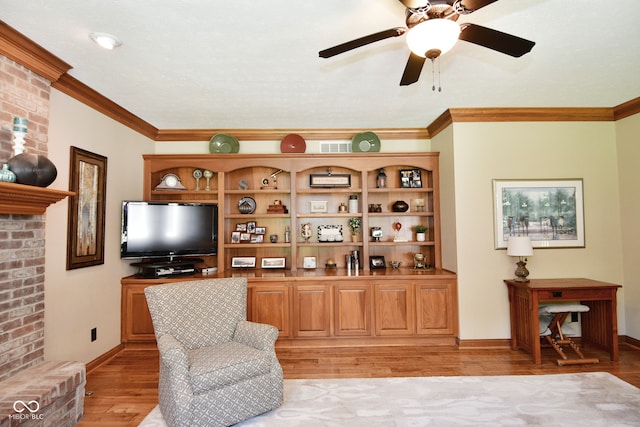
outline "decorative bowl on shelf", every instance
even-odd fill
[[[392,205],[392,211],[395,212],[406,212],[409,208],[409,206],[405,201],[399,200]]]

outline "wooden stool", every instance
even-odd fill
[[[595,364],[600,362],[597,358],[586,358],[574,341],[563,333],[562,329],[562,325],[570,313],[579,312],[588,312],[590,307],[580,304],[552,304],[550,305],[540,305],[539,310],[541,337],[545,339],[555,350],[561,357],[557,362],[558,366],[584,364]],[[569,359],[563,350],[562,346],[568,345],[577,355],[579,359]]]

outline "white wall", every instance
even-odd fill
[[[497,339],[510,337],[507,291],[502,279],[514,277],[515,263],[504,250],[494,250],[493,205],[493,179],[584,178],[585,248],[537,249],[527,264],[531,278],[584,277],[626,285],[622,280],[622,255],[615,126],[614,122],[550,122],[546,123],[459,123],[453,125],[453,134],[455,173],[455,202],[461,339]],[[619,333],[625,334],[624,303],[625,288],[618,292]]]
[[[119,258],[120,230],[120,204],[123,199],[139,199],[142,195],[142,153],[151,153],[155,149],[152,141],[52,88],[51,94],[48,156],[57,167],[58,177],[49,188],[69,190],[70,145],[81,148],[108,158],[105,242],[105,264],[66,271],[67,220],[68,200],[51,205],[46,214],[45,308],[45,360],[75,360],[86,363],[96,358],[120,344],[120,278],[136,271]],[[97,327],[97,341],[90,343],[90,329]]]
[[[640,340],[640,263],[638,259],[640,252],[640,224],[638,217],[640,210],[640,152],[640,113],[617,122],[616,127],[618,154],[618,162],[620,182],[622,236],[623,258],[623,274],[625,286],[625,295],[626,335]]]

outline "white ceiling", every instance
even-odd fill
[[[430,61],[426,63],[418,83],[404,87],[398,86],[409,53],[404,36],[387,39],[329,59],[318,58],[318,51],[349,40],[404,24],[404,5],[395,0],[0,0],[2,20],[73,67],[69,74],[159,129],[308,128],[404,128],[425,127],[449,107],[612,107],[640,96],[640,26],[637,0],[501,0],[460,19],[536,41],[533,51],[518,59],[462,41],[440,59],[442,92],[433,91]],[[100,50],[87,36],[92,31],[112,33],[122,39],[123,46],[113,51]]]

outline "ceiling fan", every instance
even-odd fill
[[[462,40],[472,43],[515,57],[519,57],[529,52],[535,44],[534,42],[489,28],[469,23],[457,24],[460,15],[467,15],[498,0],[398,0],[406,7],[406,27],[396,27],[372,34],[334,46],[319,52],[319,57],[328,58],[382,40],[407,34],[407,43],[412,50],[399,85],[404,86],[417,82],[425,62],[427,58],[433,60],[453,47],[458,40]]]

